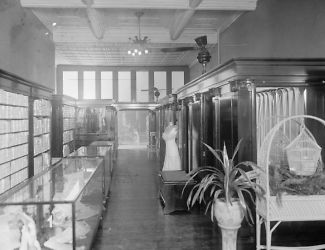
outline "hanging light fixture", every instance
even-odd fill
[[[128,51],[128,54],[134,56],[139,56],[147,54],[149,54],[149,50],[147,46],[147,43],[149,40],[147,36],[141,37],[140,19],[143,15],[144,13],[140,11],[138,12],[135,13],[135,14],[138,20],[138,36],[134,36],[134,38],[132,38],[130,37],[129,39],[132,44]]]

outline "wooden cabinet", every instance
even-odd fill
[[[53,133],[52,148],[52,157],[65,157],[76,149],[76,138],[75,140],[76,132],[76,100],[71,97],[59,95],[53,95],[52,106],[53,104],[53,110],[52,129]]]
[[[181,125],[179,146],[181,154],[183,169],[188,171],[196,167],[213,163],[213,159],[202,145],[202,141],[219,149],[226,145],[230,155],[241,138],[243,144],[238,153],[238,160],[257,160],[259,143],[263,139],[262,130],[264,134],[276,121],[270,117],[260,117],[262,105],[270,116],[287,116],[293,112],[284,106],[293,100],[297,103],[302,103],[305,114],[315,115],[322,118],[325,116],[324,102],[325,94],[323,83],[325,76],[325,60],[319,59],[266,59],[240,58],[228,61],[185,85],[176,92],[178,108],[174,111],[178,120],[174,122]],[[161,140],[161,132],[165,125],[164,119],[167,114],[167,103],[162,103],[159,108],[160,118],[158,127],[160,131],[158,140]],[[320,145],[325,146],[324,136],[319,135],[317,139]],[[317,134],[317,125],[308,125],[310,129]],[[292,97],[292,89],[301,93]],[[265,107],[267,98],[269,104]],[[275,95],[273,99],[267,97]],[[163,153],[163,147],[159,148]],[[265,101],[262,96],[266,96]]]
[[[33,102],[33,133],[34,155],[34,175],[39,173],[45,169],[49,168],[51,164],[51,116],[52,112],[51,101],[46,99],[35,99]]]
[[[43,86],[26,80],[20,77],[0,69],[0,166],[0,194],[3,193],[36,174],[49,167],[51,161],[50,146],[51,131],[50,130],[51,104],[52,89]]]

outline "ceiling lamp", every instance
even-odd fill
[[[138,36],[134,36],[134,38],[132,38],[130,37],[129,39],[132,44],[129,49],[128,52],[129,55],[135,56],[139,56],[144,55],[149,53],[149,50],[147,46],[147,43],[149,40],[147,36],[141,37],[140,19],[141,17],[144,13],[142,12],[136,12],[135,14],[138,19]]]

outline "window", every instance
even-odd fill
[[[118,72],[118,101],[121,102],[131,102],[131,72],[129,71],[121,71],[123,72]]]
[[[159,98],[161,98],[165,97],[167,93],[166,90],[166,71],[157,71],[155,72],[154,73],[154,86],[159,89],[160,94]]]
[[[172,74],[172,93],[173,93],[177,90],[184,85],[184,71],[173,71]]]
[[[112,71],[105,71],[101,72],[101,99],[113,99],[113,76]]]
[[[76,71],[63,71],[63,94],[69,96],[73,97],[77,99],[78,99],[78,72]]]
[[[86,99],[95,99],[96,97],[96,88],[95,75],[95,71],[84,71],[83,74],[84,78],[83,85],[83,98]]]
[[[149,73],[146,71],[140,71],[136,72],[136,101],[139,102],[148,102],[149,100]]]

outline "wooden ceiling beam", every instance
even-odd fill
[[[177,40],[180,36],[189,22],[193,15],[194,15],[195,11],[194,9],[192,9],[183,11],[177,13],[172,23],[170,30],[170,39],[173,40]]]
[[[139,9],[156,9],[187,10],[191,8],[191,1],[195,5],[196,0],[191,0],[190,2],[187,0],[167,0],[163,1],[159,0],[144,0],[140,1],[128,0],[95,0],[93,6],[95,8],[116,8]],[[256,6],[258,0],[205,0],[196,8],[199,10],[235,10],[244,11],[255,10]],[[79,0],[20,0],[22,7],[35,8],[85,8],[86,6]]]
[[[202,2],[202,0],[189,0],[189,7],[193,9],[198,7]]]
[[[96,39],[100,40],[103,39],[105,31],[105,25],[103,21],[103,17],[99,10],[98,10],[93,7],[94,1],[95,0],[81,0],[86,6],[87,17],[89,26],[92,32]]]
[[[174,20],[170,29],[170,36],[171,40],[177,40],[184,30],[187,25],[194,14],[195,13],[195,9],[200,5],[203,0],[189,0],[189,5],[190,9],[186,10],[181,12],[176,15]]]

